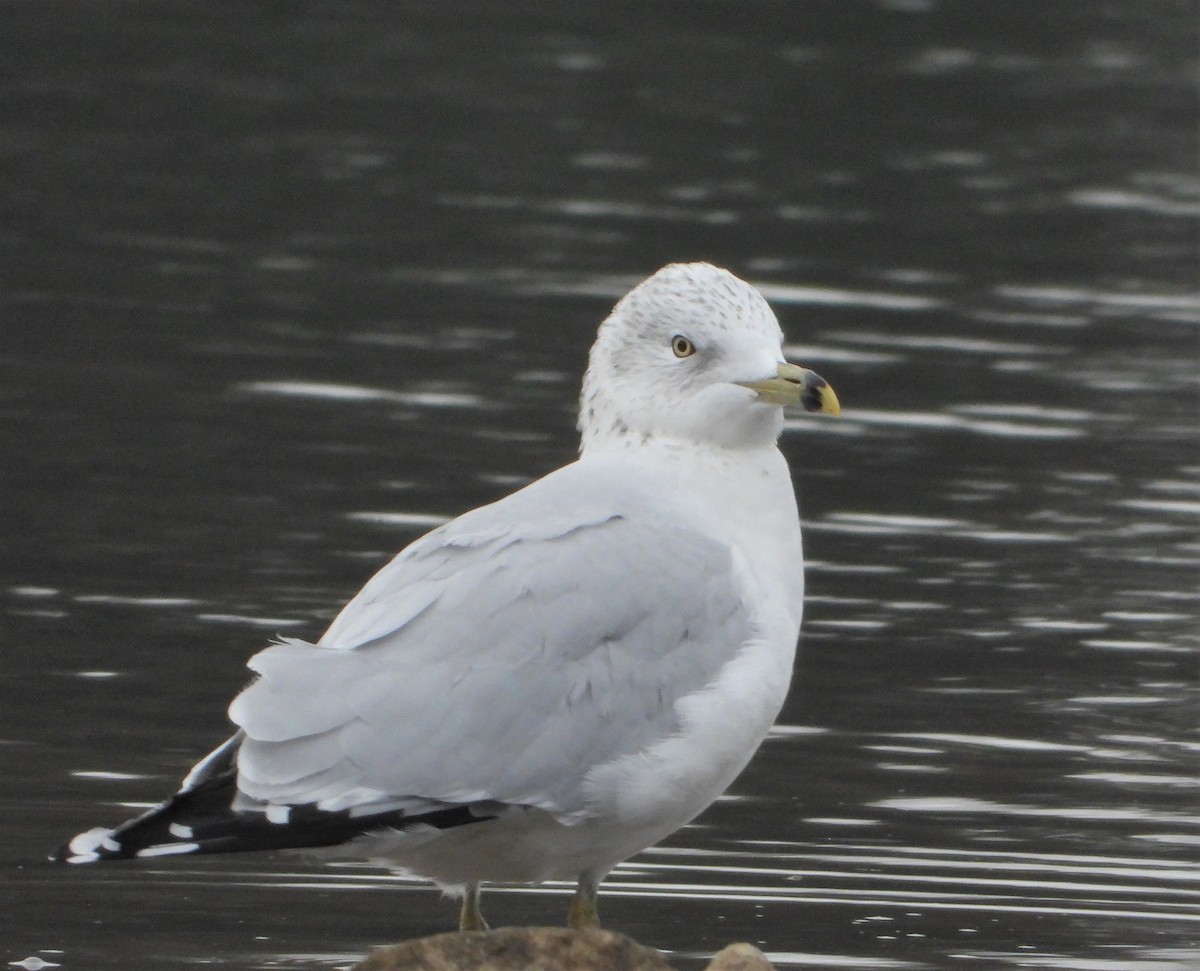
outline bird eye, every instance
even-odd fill
[[[685,358],[694,354],[696,349],[694,345],[689,339],[682,335],[676,335],[672,337],[671,344],[672,349],[676,357],[681,358]]]

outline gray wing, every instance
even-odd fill
[[[616,511],[602,502],[572,501],[568,485],[555,491],[554,514],[531,520],[529,499],[521,494],[474,512],[424,537],[385,567],[342,612],[318,646],[290,640],[259,653],[249,665],[261,676],[231,706],[230,715],[247,734],[239,756],[239,790],[254,800],[291,804],[316,802],[333,809],[486,801],[535,806],[566,816],[586,814],[582,781],[593,766],[639,751],[679,729],[675,702],[711,682],[753,632],[729,549],[687,528]]]

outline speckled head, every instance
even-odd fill
[[[772,310],[758,291],[731,273],[707,263],[669,264],[622,297],[599,330],[582,388],[579,421],[581,451],[612,444],[632,445],[652,439],[670,438],[722,447],[760,446],[775,441],[782,426],[782,410],[737,383],[773,377],[783,360],[782,332]]]

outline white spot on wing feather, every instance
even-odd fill
[[[195,852],[200,849],[199,844],[192,842],[184,843],[158,844],[137,851],[136,856],[142,858],[185,854]]]

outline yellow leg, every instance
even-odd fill
[[[597,892],[599,881],[588,873],[580,876],[577,888],[571,900],[568,917],[568,926],[574,930],[598,929],[600,925],[597,909]]]
[[[459,931],[487,931],[489,927],[480,910],[480,889],[478,883],[468,885],[464,894],[460,914]]]

